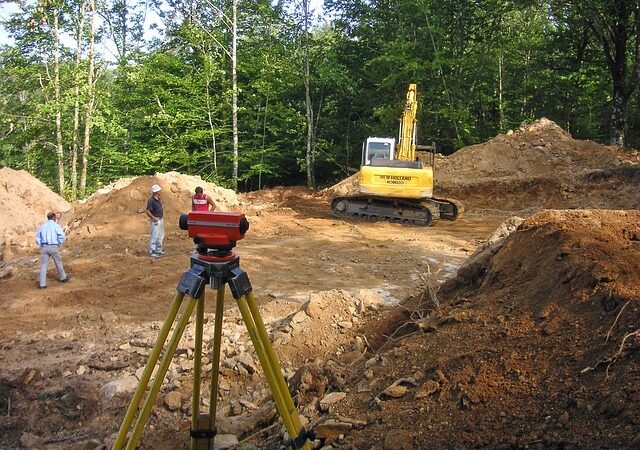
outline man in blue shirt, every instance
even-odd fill
[[[57,222],[59,218],[55,212],[50,212],[47,216],[48,221],[44,223],[38,228],[35,238],[36,243],[41,247],[41,263],[38,288],[42,289],[46,288],[46,275],[48,267],[49,258],[53,258],[58,275],[59,282],[67,282],[71,278],[71,274],[66,274],[63,267],[59,251],[59,247],[65,242],[65,236],[63,230]]]
[[[163,214],[164,210],[163,205],[160,199],[161,186],[154,184],[151,189],[152,195],[148,200],[145,212],[149,219],[150,225],[150,234],[148,246],[148,252],[150,257],[155,258],[166,255],[163,250],[164,228]]]

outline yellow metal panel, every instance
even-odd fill
[[[360,173],[360,193],[368,195],[387,197],[393,197],[415,199],[431,198],[433,194],[433,172],[431,167],[425,167],[421,169],[413,168],[385,167],[377,166],[362,166]]]

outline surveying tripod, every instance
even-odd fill
[[[195,306],[196,310],[193,380],[192,415],[190,435],[190,450],[212,450],[216,433],[215,422],[216,412],[225,285],[228,284],[238,306],[274,398],[278,410],[289,436],[292,448],[310,450],[309,440],[313,438],[313,433],[302,426],[299,417],[255,301],[248,275],[239,267],[239,257],[230,251],[215,252],[215,256],[200,251],[191,257],[191,266],[178,283],[177,291],[167,317],[163,325],[113,445],[112,450],[135,449],[182,335]],[[212,371],[209,414],[200,414],[200,396],[202,349],[205,292],[206,283],[217,291],[212,356]],[[170,340],[155,378],[132,430],[128,433],[148,384],[185,295],[189,298]],[[124,448],[128,436],[130,440]]]

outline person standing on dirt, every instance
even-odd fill
[[[150,225],[150,234],[148,246],[148,252],[150,257],[155,258],[165,255],[163,250],[164,228],[163,213],[164,215],[163,205],[160,199],[160,195],[161,187],[155,183],[151,188],[152,195],[148,200],[145,213],[149,217]]]
[[[43,223],[38,229],[36,233],[35,240],[36,244],[40,246],[41,264],[40,268],[38,288],[42,289],[46,288],[46,276],[48,267],[49,259],[53,258],[57,272],[59,281],[64,283],[71,279],[71,275],[65,273],[61,259],[59,249],[65,241],[65,236],[64,232],[58,223],[59,216],[54,212],[47,213],[47,222]]]
[[[192,211],[215,211],[216,207],[211,197],[203,193],[203,189],[200,187],[195,187],[195,193],[192,197]]]

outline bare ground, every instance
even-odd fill
[[[278,188],[239,196],[212,185],[204,185],[222,210],[244,211],[252,225],[237,249],[300,412],[318,434],[314,447],[399,449],[410,448],[640,448],[639,334],[640,262],[640,171],[638,152],[574,140],[546,119],[438,161],[438,195],[464,200],[466,212],[459,220],[422,228],[393,224],[337,220],[329,215],[329,198],[354,190],[352,179],[319,194],[302,188]],[[51,269],[47,290],[36,290],[38,255],[25,224],[34,214],[6,221],[4,256],[0,277],[0,448],[89,449],[110,447],[183,271],[187,270],[193,245],[177,225],[178,213],[189,209],[189,193],[203,181],[173,173],[121,181],[63,216],[69,239],[63,250],[64,267],[74,276],[70,283],[58,284]],[[280,448],[283,433],[252,345],[230,294],[224,316],[218,430],[241,448]],[[166,449],[187,448],[193,366],[193,322],[180,343],[142,439],[142,448]],[[146,255],[147,225],[142,213],[150,184],[161,183],[166,209],[166,257],[151,261]],[[34,182],[17,191],[5,184],[4,206],[12,201],[26,202],[43,187]],[[205,346],[212,340],[213,294],[207,293]],[[206,411],[211,364],[205,356],[202,406]],[[51,208],[64,203],[51,196]]]

